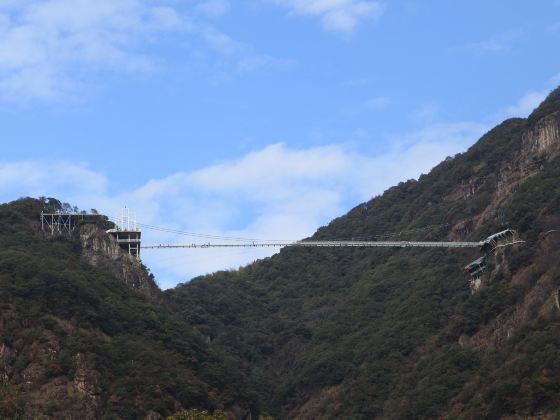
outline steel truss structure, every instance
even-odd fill
[[[41,227],[43,232],[48,232],[53,236],[56,234],[70,234],[76,227],[79,221],[83,221],[88,217],[102,217],[97,214],[73,213],[62,213],[64,212],[46,213],[42,212],[40,216],[41,222]]]

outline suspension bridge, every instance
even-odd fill
[[[285,242],[281,241],[261,242],[252,241],[254,242],[236,243],[207,243],[175,244],[141,245],[142,250],[148,249],[152,250],[157,249],[220,248],[267,248],[276,247],[280,248],[285,247],[356,247],[360,248],[381,247],[393,247],[402,248],[411,247],[434,248],[480,248],[484,245],[484,241],[480,242],[424,242],[402,241],[301,241]]]
[[[411,247],[420,248],[477,248],[486,254],[495,248],[524,243],[518,236],[516,231],[512,229],[506,229],[490,236],[480,241],[421,241],[387,240],[391,236],[395,237],[405,233],[417,232],[451,224],[447,223],[397,233],[380,235],[373,238],[384,238],[384,240],[282,240],[268,240],[201,234],[143,224],[137,224],[143,228],[173,234],[197,238],[198,242],[179,244],[150,244],[141,246],[142,250],[188,249],[211,248],[269,248],[302,247],[320,248],[325,247],[378,248],[376,247],[407,248]],[[114,222],[122,225],[121,221],[115,218]],[[200,241],[205,238],[205,242]]]
[[[384,238],[380,240],[335,240],[267,240],[203,234],[137,223],[136,218],[131,216],[129,209],[124,209],[120,218],[104,218],[114,223],[114,227],[106,231],[116,239],[120,246],[130,254],[139,259],[141,250],[195,249],[216,248],[276,248],[295,247],[324,248],[377,248],[381,247],[396,248],[478,248],[483,256],[464,267],[471,277],[471,284],[476,288],[486,267],[487,256],[497,249],[523,243],[514,229],[506,229],[494,234],[481,241],[423,241],[385,240],[389,237],[397,237],[404,233],[418,232],[444,226],[449,226],[449,223],[424,227],[394,234],[379,235],[373,238]],[[44,232],[49,232],[53,235],[66,232],[70,233],[81,223],[92,217],[96,218],[104,217],[96,214],[56,212],[58,213],[41,213],[41,227]],[[143,245],[141,241],[141,228],[157,231],[161,233],[187,236],[198,241],[185,244],[161,244]]]
[[[475,290],[480,286],[481,278],[486,269],[487,257],[498,248],[506,247],[525,243],[513,229],[506,229],[488,237],[481,241],[397,241],[377,240],[357,241],[353,240],[331,241],[304,240],[300,241],[281,241],[251,240],[240,238],[214,236],[211,238],[240,242],[220,243],[211,242],[203,243],[176,244],[142,245],[140,249],[147,250],[217,248],[238,248],[303,247],[320,248],[324,247],[335,248],[343,247],[348,248],[375,248],[379,247],[402,248],[407,248],[411,247],[420,248],[478,248],[483,255],[463,268],[469,274],[471,287]],[[191,236],[191,233],[146,226],[153,229]],[[207,235],[195,234],[200,238]]]
[[[268,240],[203,234],[183,231],[169,228],[137,223],[136,218],[131,216],[129,209],[124,209],[121,217],[107,219],[115,224],[115,228],[106,231],[115,236],[120,245],[128,249],[129,253],[139,257],[140,250],[190,249],[221,248],[269,248],[302,247],[321,248],[325,247],[336,248],[376,248],[380,247],[401,248],[479,248],[483,254],[487,254],[497,248],[507,246],[524,243],[513,229],[507,229],[492,235],[480,241],[426,241],[386,240],[391,236],[395,237],[405,233],[417,232],[443,226],[450,224],[435,225],[392,234],[379,235],[372,238],[384,238],[380,240],[318,240]],[[42,230],[49,232],[53,235],[57,233],[70,232],[76,227],[78,223],[92,217],[102,217],[96,214],[70,213],[41,213],[41,222]],[[153,244],[145,245],[141,243],[141,228],[157,231],[161,233],[187,236],[198,241],[184,244]]]

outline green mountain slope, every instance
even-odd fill
[[[387,232],[402,240],[479,240],[506,227],[514,227],[527,242],[524,246],[500,249],[491,256],[479,290],[473,293],[462,267],[479,256],[477,251],[398,249],[285,249],[275,256],[234,272],[222,272],[199,278],[167,293],[184,320],[194,325],[216,347],[235,357],[248,373],[261,398],[261,405],[281,418],[343,418],[347,419],[460,417],[465,418],[553,415],[560,404],[560,314],[556,296],[560,285],[559,233],[549,231],[560,227],[560,90],[555,90],[528,119],[509,119],[489,132],[467,152],[448,159],[418,180],[402,183],[320,229],[313,239],[370,239]]]
[[[189,407],[213,409],[220,406],[231,407],[236,405],[241,413],[249,407],[247,382],[231,358],[210,347],[200,335],[161,304],[161,292],[152,284],[151,295],[135,290],[113,274],[108,266],[93,267],[84,257],[84,249],[77,231],[73,237],[42,237],[37,215],[45,208],[40,200],[24,199],[0,207],[0,418],[85,418],[130,419],[143,418],[150,413],[153,420]],[[80,233],[96,231],[105,236],[101,219],[100,226],[86,225],[79,229]],[[114,264],[124,268],[128,255],[123,253]],[[148,277],[138,263],[135,270]]]
[[[313,239],[372,239],[389,233],[394,240],[480,240],[509,226],[518,230],[525,245],[498,249],[489,256],[481,285],[471,284],[463,266],[481,256],[477,250],[414,249],[286,248],[275,256],[240,269],[202,277],[162,293],[144,267],[121,250],[106,232],[109,223],[102,217],[80,225],[71,236],[44,236],[37,219],[41,210],[57,211],[61,205],[55,200],[22,199],[0,206],[0,418],[158,419],[187,408],[225,409],[230,419],[249,419],[267,412],[278,418],[316,419],[511,418],[555,418],[560,402],[560,90],[555,90],[528,119],[509,119],[492,130],[465,153],[447,159],[417,181],[405,181],[318,230]]]

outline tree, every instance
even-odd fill
[[[226,420],[226,416],[223,410],[215,410],[213,414],[209,414],[207,410],[192,409],[187,411],[183,411],[167,418],[167,420]]]

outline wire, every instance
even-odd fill
[[[170,233],[178,235],[194,237],[208,239],[217,239],[231,241],[256,241],[261,242],[265,241],[269,242],[271,240],[263,239],[252,238],[242,237],[237,237],[218,235],[214,235],[197,233],[162,227],[155,226],[141,223],[137,223],[137,226],[147,229],[166,233]],[[292,239],[286,240],[281,240],[277,239],[270,242],[278,242],[293,241]],[[114,222],[119,222],[119,219],[111,218],[110,220]]]
[[[214,235],[198,233],[163,227],[140,223],[136,223],[136,225],[145,229],[166,233],[203,239],[209,239],[236,242],[252,241],[257,242],[266,242],[270,243],[275,242],[295,242],[298,240],[290,239],[266,239],[228,236],[220,235]],[[353,240],[362,239],[364,240],[370,239],[389,238],[396,237],[406,234],[415,233],[441,227],[447,227],[452,225],[455,223],[446,223],[438,224],[390,233],[385,233],[374,235],[368,235],[366,239],[360,237],[356,238],[352,238]],[[118,218],[109,218],[112,222],[117,223],[121,220]],[[472,217],[463,221],[470,221],[475,219],[478,217]]]

